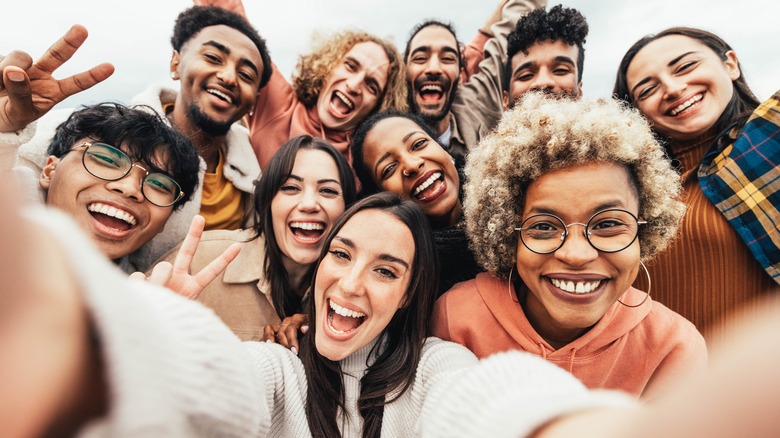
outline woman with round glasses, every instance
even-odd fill
[[[589,387],[620,389],[643,398],[687,373],[706,366],[706,347],[702,337],[691,323],[649,297],[650,290],[640,291],[631,286],[646,261],[665,248],[674,235],[685,208],[678,198],[679,180],[642,117],[610,101],[576,101],[528,94],[514,110],[506,114],[496,131],[484,139],[468,158],[464,208],[466,227],[474,252],[487,272],[456,286],[437,301],[432,324],[433,335],[464,344],[481,358],[504,350],[519,349],[534,353],[570,371]]]

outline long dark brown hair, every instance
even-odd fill
[[[272,158],[262,176],[256,183],[255,194],[255,224],[254,228],[258,235],[264,235],[266,248],[265,252],[264,269],[266,277],[270,284],[270,295],[277,315],[282,319],[295,313],[302,313],[300,297],[304,291],[298,291],[290,284],[289,277],[282,262],[283,256],[276,239],[273,229],[272,201],[291,173],[298,153],[302,149],[320,150],[328,154],[335,162],[338,170],[345,206],[346,208],[356,200],[356,186],[353,174],[348,162],[334,147],[324,140],[307,135],[302,135],[293,138],[282,145]],[[308,287],[314,267],[313,263],[302,284]]]
[[[375,360],[361,379],[358,410],[363,420],[362,437],[380,437],[385,404],[393,402],[409,388],[414,379],[427,333],[427,323],[431,315],[437,288],[438,274],[437,255],[428,221],[421,208],[412,201],[388,192],[383,192],[368,197],[356,203],[341,216],[327,237],[319,261],[326,256],[331,242],[343,226],[357,213],[364,210],[375,209],[385,212],[403,222],[411,230],[415,252],[411,268],[411,279],[405,295],[406,305],[398,309],[370,352],[369,357]],[[300,356],[304,366],[308,383],[306,407],[307,420],[313,437],[341,437],[337,422],[338,408],[345,410],[345,398],[343,381],[340,365],[320,355],[315,346],[316,324],[310,324],[310,329],[302,340]],[[310,299],[308,305],[309,322],[315,321],[315,299]],[[392,391],[395,396],[387,399]]]
[[[700,29],[685,27],[672,27],[655,34],[645,36],[632,45],[626,53],[620,63],[613,92],[614,97],[635,107],[627,81],[627,71],[636,54],[649,43],[669,35],[682,35],[700,42],[708,47],[723,60],[727,59],[727,51],[733,51],[731,46],[718,36],[710,32]],[[716,144],[722,147],[728,142],[729,131],[734,128],[741,128],[760,103],[747,84],[742,66],[738,62],[737,66],[740,72],[740,76],[732,82],[734,89],[732,98],[714,126],[716,135]],[[656,132],[657,135],[668,143],[670,139]]]

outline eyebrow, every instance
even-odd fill
[[[627,208],[622,201],[608,201],[597,205],[589,211],[591,215],[603,210],[615,208]],[[529,213],[534,214],[549,214],[559,216],[559,212],[554,209],[541,206],[543,207],[534,207],[529,210]]]
[[[231,49],[223,44],[213,40],[210,40],[202,44],[205,46],[209,46],[213,47],[222,52],[226,55],[231,55]],[[242,57],[239,62],[246,65],[250,68],[257,74],[259,74],[259,70],[255,64],[255,63],[248,59],[249,58]]]
[[[317,183],[320,184],[332,182],[341,185],[341,182],[338,180],[330,178],[325,178],[323,179],[317,180]],[[293,179],[297,181],[303,182],[304,178],[300,176],[294,174],[290,174],[287,179]]]
[[[696,52],[690,51],[682,54],[674,58],[669,62],[667,63],[667,67],[670,67],[679,62],[682,58]],[[637,88],[646,83],[652,78],[648,77],[645,77],[634,86],[631,90],[631,95],[633,99],[633,97]]]
[[[388,158],[391,154],[390,152],[387,152],[381,156],[377,161],[374,168],[374,174],[376,174],[378,169],[378,168],[383,161]],[[421,133],[424,134],[424,132],[420,131],[411,131],[402,138],[402,142],[404,143],[412,136],[417,133]]]
[[[386,253],[382,253],[377,257],[381,260],[399,264],[403,266],[408,270],[410,265],[404,260]],[[354,249],[356,246],[354,242],[351,239],[338,235],[334,237],[334,240],[338,240],[347,246]]]

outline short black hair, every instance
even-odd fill
[[[191,198],[198,184],[199,158],[191,142],[188,138],[171,127],[150,107],[143,105],[128,107],[118,103],[106,102],[84,107],[75,111],[61,124],[57,127],[47,153],[60,158],[70,151],[78,141],[85,139],[103,142],[116,147],[124,146],[126,152],[133,160],[142,162],[150,167],[150,172],[159,172],[171,175],[181,187],[185,196],[174,204],[174,208],[178,209]],[[165,153],[167,168],[161,169],[156,165],[160,151]]]
[[[428,27],[435,26],[446,29],[453,37],[456,43],[456,48],[458,59],[458,63],[461,69],[465,67],[465,60],[461,57],[460,43],[453,25],[452,24],[433,19],[429,19],[415,25],[410,34],[409,38],[407,40],[404,55],[404,62],[408,62],[411,48],[411,42],[413,39],[419,32]]]
[[[547,11],[543,8],[536,9],[518,20],[514,29],[507,37],[507,61],[504,73],[504,89],[508,90],[512,72],[512,58],[520,51],[526,53],[531,46],[539,42],[548,41],[562,41],[569,45],[576,45],[578,49],[577,67],[578,71],[578,81],[581,81],[584,67],[584,44],[589,31],[589,27],[585,18],[578,10],[557,5]]]
[[[353,161],[352,165],[356,176],[360,183],[361,189],[359,195],[359,199],[381,191],[382,191],[374,180],[371,170],[364,164],[364,142],[369,132],[381,121],[390,118],[405,118],[417,124],[434,142],[437,137],[435,132],[421,117],[416,114],[394,110],[388,110],[371,115],[359,124],[353,133],[349,146]]]
[[[272,66],[270,56],[265,41],[245,18],[240,15],[216,6],[193,6],[180,13],[175,23],[171,43],[174,50],[179,51],[184,44],[200,32],[204,28],[219,25],[224,25],[235,29],[248,37],[256,46],[260,54],[263,63],[259,87],[262,88],[268,81],[272,73]]]

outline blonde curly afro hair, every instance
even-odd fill
[[[491,274],[505,279],[515,265],[518,235],[513,229],[519,225],[524,204],[524,192],[533,181],[549,171],[589,162],[611,162],[625,165],[639,193],[639,217],[649,223],[640,228],[639,240],[642,260],[649,260],[671,242],[686,209],[679,198],[681,189],[679,177],[645,119],[635,110],[612,100],[577,100],[528,92],[512,110],[505,113],[499,125],[470,152],[465,169],[467,181],[464,187],[464,210],[466,230],[478,262]]]
[[[298,60],[297,71],[293,78],[293,86],[298,100],[308,107],[314,106],[321,91],[334,69],[342,62],[344,57],[356,44],[364,42],[372,42],[382,47],[390,62],[387,80],[382,97],[374,111],[382,111],[386,109],[392,109],[404,111],[408,110],[406,76],[406,71],[400,54],[391,42],[360,30],[347,30],[319,39],[309,54],[301,55]]]

